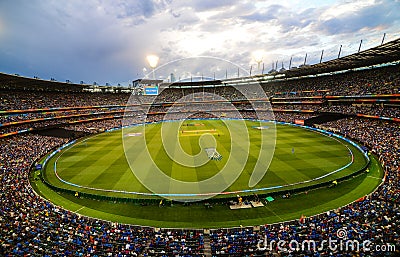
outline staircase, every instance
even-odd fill
[[[212,255],[211,247],[210,242],[210,236],[208,234],[204,234],[204,239],[203,237],[204,243],[204,255],[207,257],[211,257]]]

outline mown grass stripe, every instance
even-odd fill
[[[348,162],[348,158],[345,147],[331,138],[299,128],[277,125],[277,146],[274,159],[271,164],[270,169],[257,187],[271,187],[271,181],[276,181],[276,185],[282,185],[282,181],[306,180],[317,177],[340,167]],[[132,183],[120,183],[122,177],[127,177],[126,173],[131,174],[128,164],[122,165],[124,152],[121,142],[121,130],[90,138],[87,149],[78,145],[69,149],[72,150],[59,161],[64,165],[69,166],[70,172],[75,173],[76,177],[72,178],[77,184],[83,181],[78,174],[80,169],[85,171],[81,174],[88,174],[94,180],[94,184],[103,187],[107,181],[106,177],[98,178],[104,169],[113,170],[117,181],[110,180],[112,188],[123,188],[125,184],[128,191],[136,189],[140,192],[148,192],[139,180],[132,176]],[[195,168],[182,167],[172,161],[168,156],[162,146],[160,132],[161,124],[146,125],[146,136],[147,146],[155,163],[161,168],[166,175],[189,181],[203,180],[212,176],[222,169],[230,155],[234,158],[238,158],[247,153],[240,136],[236,136],[232,142],[228,136],[217,137],[217,150],[224,158],[220,161],[212,161],[202,166]],[[259,157],[258,154],[261,142],[261,134],[267,138],[263,144],[273,144],[268,140],[271,136],[272,130],[258,130],[251,127],[253,123],[248,121],[247,125],[251,140],[251,144],[248,161],[238,180],[230,186],[229,192],[248,188],[248,182],[255,164]],[[153,172],[151,166],[140,162],[146,162],[145,149],[137,148],[137,142],[142,137],[125,137],[125,143],[126,149],[131,157],[137,160],[133,171],[141,170],[149,175],[144,181],[151,181]],[[333,174],[331,178],[339,177],[363,166],[363,159],[359,151],[355,150],[355,163],[340,174]],[[186,152],[195,152],[193,149],[198,147],[198,137],[186,137],[180,139],[182,146]],[[223,122],[207,120],[201,127],[205,129],[216,128],[225,135],[229,134]],[[73,158],[83,158],[83,162],[72,163]],[[231,121],[233,129],[238,128],[239,122]],[[141,127],[133,127],[129,132],[141,131]],[[231,144],[237,152],[230,154]],[[284,176],[277,180],[276,176]],[[201,126],[191,126],[196,129]],[[178,152],[174,149],[175,157]],[[292,148],[296,150],[292,155]],[[104,183],[98,180],[104,179]]]

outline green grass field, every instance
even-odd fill
[[[236,135],[240,129],[228,131],[228,125],[235,129],[238,121],[232,121],[227,125],[220,120],[190,120],[180,124],[176,122],[169,122],[168,126],[161,129],[162,123],[146,125],[144,132],[142,126],[100,134],[79,142],[55,155],[47,164],[43,173],[46,180],[55,186],[72,190],[108,196],[140,198],[147,198],[152,196],[130,194],[135,192],[152,194],[140,181],[153,181],[156,167],[167,176],[180,181],[189,182],[205,181],[219,173],[227,164],[245,156],[248,157],[243,170],[237,180],[226,188],[225,192],[233,192],[254,189],[268,188],[259,194],[301,187],[339,178],[359,170],[366,165],[366,160],[357,148],[343,141],[301,128],[285,125],[276,125],[276,145],[271,164],[266,174],[255,187],[249,187],[249,181],[259,156],[261,144],[273,145],[275,134],[272,124],[253,121],[245,121],[250,141],[249,150],[242,146],[247,139]],[[222,158],[218,160],[211,160],[204,148],[214,148]],[[163,193],[177,193],[171,184],[159,182]],[[347,165],[348,167],[327,177],[311,181],[333,171],[340,169]],[[58,176],[68,183],[60,181],[54,173],[55,162]],[[268,126],[268,129],[261,130],[253,128],[257,126]],[[145,140],[146,148],[141,147],[140,140]],[[195,188],[193,192],[205,192],[203,188],[199,189]],[[298,183],[289,187],[275,188],[275,187]],[[129,156],[134,173],[125,156]],[[129,193],[103,191],[105,190],[125,191]],[[141,172],[141,180],[137,176],[137,172]],[[147,148],[150,159],[146,158]],[[168,136],[162,139],[162,133]],[[350,164],[353,154],[354,162]],[[79,188],[73,185],[78,185],[85,188]]]
[[[324,187],[304,193],[298,193],[287,199],[280,198],[278,191],[289,188],[267,190],[265,193],[276,192],[275,201],[268,203],[263,200],[264,207],[251,209],[231,210],[225,201],[214,202],[212,208],[205,208],[203,202],[182,204],[165,201],[164,207],[158,207],[159,197],[151,203],[143,201],[121,202],[113,200],[97,200],[85,197],[74,197],[74,193],[63,192],[51,189],[39,179],[40,171],[32,172],[30,178],[31,184],[38,193],[56,204],[79,214],[122,223],[170,228],[218,228],[257,225],[297,219],[302,215],[310,216],[346,205],[372,192],[381,182],[383,171],[377,160],[373,156],[369,168],[370,172],[359,175],[342,182],[336,187]],[[133,163],[141,168],[148,167],[144,158],[144,152],[139,143],[141,127],[134,127],[128,130],[104,133],[82,140],[58,153],[49,160],[41,176],[54,185],[61,188],[102,195],[120,197],[147,198],[139,195],[103,191],[113,189],[135,192],[149,193],[132,172],[125,155],[123,145],[129,149],[126,154],[134,157]],[[345,169],[319,180],[290,187],[295,188],[338,178],[353,173],[366,165],[366,160],[358,149],[343,141],[301,128],[285,125],[276,125],[276,146],[272,161],[267,173],[254,188],[261,188],[298,183],[322,176],[347,165]],[[209,120],[205,121],[187,121],[183,124],[171,123],[171,126],[177,126],[178,130],[173,137],[167,139],[170,149],[165,150],[161,145],[162,124],[153,124],[146,126],[144,141],[155,164],[160,167],[164,174],[183,181],[190,182],[201,180],[205,181],[213,176],[227,163],[229,154],[239,157],[244,152],[239,147],[236,153],[230,152],[232,146],[239,142],[220,121]],[[261,146],[262,132],[267,139],[273,138],[273,129],[259,130],[253,126],[271,126],[271,124],[245,121],[250,137],[250,149],[245,167],[236,182],[229,186],[225,191],[244,190],[251,188],[248,183],[255,163],[258,159],[257,152]],[[174,163],[173,158],[185,163],[185,160],[173,155],[169,157],[167,152],[184,155],[176,149],[176,140],[182,147],[182,151],[189,155],[195,155],[208,162],[192,168]],[[221,160],[210,160],[201,146],[214,146],[218,153],[222,156]],[[68,183],[60,182],[53,171],[55,162],[59,176]],[[94,188],[99,190],[78,188],[67,183]],[[350,160],[349,148],[354,156],[354,162],[348,165]],[[203,136],[208,133],[212,134],[217,140],[213,141],[210,136]],[[166,135],[173,135],[166,129]],[[247,194],[241,193],[245,199]],[[266,144],[272,143],[267,140]]]
[[[371,172],[362,174],[349,180],[340,183],[336,188],[322,188],[310,191],[306,194],[302,193],[297,194],[288,199],[277,197],[270,203],[266,203],[264,207],[238,210],[230,210],[226,204],[220,203],[215,205],[211,208],[206,208],[200,203],[167,205],[161,208],[157,204],[142,205],[138,203],[126,203],[111,201],[100,201],[82,197],[76,198],[72,194],[57,192],[50,189],[38,178],[39,172],[32,172],[30,177],[31,183],[36,192],[58,205],[82,215],[98,218],[115,222],[146,226],[169,228],[221,228],[269,224],[289,220],[298,219],[303,215],[309,216],[335,209],[350,203],[372,192],[381,182],[383,171],[378,161],[373,156],[369,168]]]

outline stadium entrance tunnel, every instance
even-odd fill
[[[307,126],[312,126],[316,124],[323,124],[329,122],[338,120],[343,119],[349,116],[349,115],[338,113],[325,113],[321,112],[320,115],[304,120],[304,125]]]

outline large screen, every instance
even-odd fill
[[[144,95],[158,95],[158,86],[145,86],[144,89]]]

